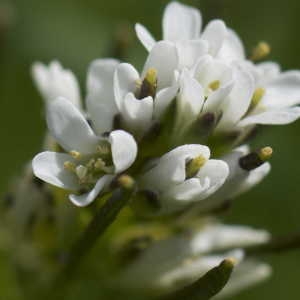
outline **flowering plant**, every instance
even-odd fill
[[[225,298],[265,279],[271,274],[271,267],[259,259],[261,253],[285,249],[295,245],[289,240],[277,240],[264,230],[253,229],[243,225],[226,225],[219,220],[218,213],[225,210],[235,197],[261,182],[271,169],[269,161],[273,151],[268,145],[252,150],[246,143],[260,125],[281,125],[290,123],[300,118],[300,71],[282,72],[275,62],[259,62],[269,55],[270,47],[264,42],[259,43],[250,57],[246,57],[244,46],[237,34],[221,20],[213,20],[201,31],[202,18],[197,9],[172,1],[166,8],[163,18],[163,38],[157,42],[143,25],[137,24],[135,28],[139,39],[149,53],[140,74],[132,65],[111,58],[99,59],[92,62],[88,70],[85,103],[83,103],[77,80],[71,71],[64,69],[56,60],[48,66],[38,63],[33,64],[32,74],[37,87],[44,99],[48,131],[45,138],[44,151],[36,155],[17,184],[13,194],[16,202],[8,214],[15,222],[11,229],[21,241],[22,247],[31,253],[33,264],[28,264],[21,255],[16,262],[22,274],[32,274],[38,284],[26,283],[24,288],[29,295],[65,297],[68,288],[76,278],[77,268],[93,246],[97,248],[97,259],[104,261],[100,267],[88,269],[97,277],[101,298],[141,297],[148,299],[216,299]],[[41,233],[27,237],[24,232],[30,224],[32,231]],[[96,243],[102,237],[103,243]],[[32,214],[36,218],[30,222]]]

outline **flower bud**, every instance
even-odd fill
[[[241,168],[247,171],[250,171],[255,169],[262,165],[264,163],[271,158],[273,151],[271,147],[265,147],[258,150],[259,151],[252,152],[244,156],[239,159],[239,164]]]

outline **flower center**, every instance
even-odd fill
[[[140,88],[137,94],[138,94],[138,99],[142,99],[147,97],[150,96],[154,99],[156,95],[157,89],[157,70],[153,68],[150,68],[147,72],[145,77],[141,84]]]
[[[220,80],[215,80],[211,82],[210,82],[205,89],[204,94],[205,92],[205,98],[207,99],[210,95],[213,92],[219,89],[221,85],[221,84]]]
[[[105,174],[110,174],[114,172],[114,168],[111,155],[111,150],[109,142],[103,142],[96,147],[95,154],[91,155],[84,155],[77,151],[76,150],[70,151],[70,155],[74,158],[73,162],[67,160],[64,164],[64,168],[69,171],[73,173],[77,178],[82,190],[88,190],[97,182],[99,178]]]
[[[186,179],[194,177],[198,172],[205,164],[207,160],[203,155],[200,155],[190,160],[186,163]]]
[[[254,110],[260,103],[262,99],[266,92],[264,88],[260,87],[255,90],[253,95],[251,101],[247,114]]]

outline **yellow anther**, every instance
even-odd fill
[[[221,84],[219,80],[214,80],[216,81],[212,81],[208,86],[212,91],[215,91],[219,89]]]
[[[264,58],[270,54],[271,50],[271,48],[269,44],[265,42],[261,41],[263,42],[258,43],[258,44],[254,49],[251,56],[251,60],[256,61],[264,59]]]
[[[140,89],[140,94],[138,98],[141,99],[142,99],[149,96],[155,97],[157,88],[157,70],[153,68],[150,68],[147,72],[145,77],[143,81],[142,82]]]
[[[238,262],[236,258],[232,257],[228,257],[230,258],[226,258],[222,263],[223,266],[226,267],[232,268],[237,265]]]
[[[122,187],[126,189],[132,189],[134,186],[135,182],[134,180],[131,176],[127,175],[121,175],[118,179],[118,184]]]
[[[100,158],[98,158],[94,163],[94,165],[95,169],[99,171],[103,169],[105,166],[105,162]]]
[[[76,175],[78,176],[79,180],[84,180],[86,177],[88,172],[88,168],[82,165],[80,165],[76,167]]]
[[[68,153],[75,159],[80,159],[82,156],[80,152],[73,150]]]
[[[69,161],[65,161],[67,162],[64,162],[64,169],[69,170],[67,171],[75,172],[76,168],[76,165],[73,163]]]
[[[251,103],[252,108],[256,107],[258,105],[265,94],[265,89],[260,87],[261,88],[257,88],[254,93],[252,98]]]
[[[155,86],[157,85],[157,70],[153,68],[150,68],[147,72],[145,77],[145,81],[146,79],[150,85]]]
[[[92,159],[91,159],[87,162],[86,167],[91,170],[94,168],[94,165],[96,161],[93,157]]]
[[[110,153],[110,145],[108,144],[100,144],[102,145],[98,145],[96,150],[97,150],[98,153],[102,155],[106,155]]]
[[[267,161],[268,160],[272,157],[273,151],[274,150],[270,147],[265,147],[261,149],[260,149],[258,154],[260,159],[263,161]]]
[[[200,168],[204,166],[207,160],[203,155],[199,155],[199,156],[192,159],[186,164],[186,178],[190,178],[196,175],[200,169]]]

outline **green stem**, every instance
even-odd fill
[[[88,226],[79,238],[74,244],[67,256],[67,260],[58,276],[55,280],[51,288],[58,291],[62,291],[62,285],[65,285],[72,277],[74,273],[82,261],[83,258],[88,254],[91,249],[106,230],[114,221],[122,209],[128,202],[133,192],[133,188],[128,189],[124,188],[118,188],[113,194],[106,202],[96,213],[92,220]]]
[[[245,248],[246,255],[250,255],[251,256],[255,255],[268,254],[275,254],[287,251],[298,249],[300,248],[300,232],[298,232],[287,236],[279,237],[271,239],[269,242],[258,246],[254,246],[247,248]]]

